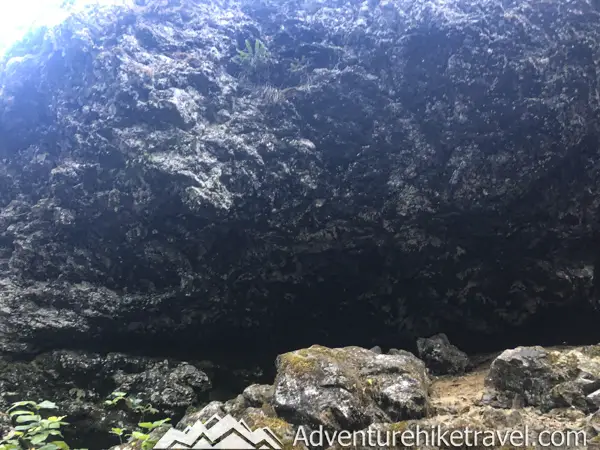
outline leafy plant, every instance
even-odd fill
[[[13,422],[14,426],[7,435],[0,440],[0,450],[70,450],[69,446],[63,439],[61,428],[69,423],[62,420],[67,416],[61,416],[51,415],[45,418],[41,411],[57,409],[56,403],[45,400],[39,403],[32,401],[21,401],[13,403],[11,407],[7,411]]]
[[[104,404],[108,406],[114,406],[120,402],[121,401],[125,401],[127,394],[128,393],[118,391],[112,392],[109,397],[109,398],[104,401]]]
[[[153,448],[157,441],[150,438],[150,433],[155,429],[165,424],[170,421],[170,418],[166,418],[164,419],[152,422],[142,422],[138,423],[138,427],[145,430],[147,432],[135,431],[132,432],[130,442],[141,442],[141,450],[148,450]]]
[[[6,436],[0,439],[0,450],[72,450],[64,440],[62,432],[63,427],[70,424],[63,420],[66,416],[51,415],[45,411],[57,410],[57,405],[50,401],[45,400],[39,403],[32,401],[21,401],[13,403],[7,412],[13,423],[13,427]],[[118,437],[121,444],[127,438],[129,443],[140,443],[141,450],[149,450],[153,448],[157,441],[151,438],[152,431],[168,423],[172,419],[168,418],[155,421],[144,421],[145,414],[157,414],[158,410],[148,403],[144,403],[141,399],[130,396],[125,392],[115,391],[104,401],[105,405],[113,407],[121,403],[127,408],[140,415],[141,420],[138,424],[139,429],[127,434],[124,428],[111,428],[110,433]]]
[[[157,414],[159,411],[150,404],[143,404],[143,400],[135,397],[129,396],[126,392],[116,391],[111,393],[108,399],[104,403],[105,405],[110,406],[116,406],[119,402],[123,402],[127,408],[136,413],[140,414],[142,422],[146,414]]]
[[[142,400],[138,398],[130,396],[124,392],[114,391],[104,403],[108,406],[114,406],[121,402],[132,411],[140,415],[141,420],[138,424],[138,430],[133,430],[130,434],[126,435],[126,430],[121,428],[112,428],[110,433],[116,435],[119,439],[120,443],[123,443],[123,438],[127,437],[129,443],[141,443],[141,450],[149,450],[153,448],[157,441],[151,438],[151,432],[155,429],[170,422],[170,418],[150,422],[144,420],[145,414],[157,414],[158,410],[148,403],[144,404]]]
[[[114,427],[116,428],[111,428],[110,434],[112,434],[116,435],[119,439],[120,444],[123,444],[123,438],[125,431],[124,429]]]
[[[260,65],[265,63],[268,59],[270,55],[269,51],[262,41],[258,39],[255,40],[254,46],[253,47],[249,39],[245,39],[245,50],[241,49],[237,49],[238,55],[234,59],[243,65],[255,68]]]

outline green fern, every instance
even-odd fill
[[[237,62],[247,66],[255,67],[266,62],[269,58],[270,54],[269,51],[262,41],[258,39],[255,40],[254,47],[251,43],[247,38],[245,41],[245,50],[237,49],[238,55],[234,58]]]

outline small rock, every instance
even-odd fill
[[[412,353],[408,351],[404,350],[401,350],[393,348],[388,351],[388,355],[400,355],[408,357],[416,358],[416,356]]]
[[[178,423],[177,428],[181,430],[185,429],[188,426],[193,426],[200,419],[203,423],[209,419],[216,414],[222,417],[226,415],[224,408],[224,403],[217,401],[212,401],[200,410],[190,414],[186,414],[182,420]]]
[[[249,405],[244,396],[240,394],[235,398],[224,403],[223,409],[224,409],[226,413],[236,416],[234,415],[241,413],[244,409],[248,407]]]
[[[438,334],[429,338],[418,338],[417,345],[419,358],[423,360],[432,373],[436,375],[455,374],[460,374],[464,373],[469,363],[469,359],[467,355],[449,342],[448,337],[444,334]]]
[[[596,411],[596,412],[592,414],[586,418],[586,428],[588,429],[588,433],[589,433],[594,437],[598,435],[600,435],[600,411]]]
[[[263,385],[253,384],[245,389],[242,394],[248,404],[252,407],[260,407],[264,404],[268,404],[272,402],[274,391],[273,386],[269,385]]]
[[[598,408],[600,408],[600,390],[599,390],[590,394],[586,397],[589,402],[590,402]]]

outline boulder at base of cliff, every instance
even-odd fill
[[[374,422],[394,421],[424,417],[429,410],[428,388],[430,383],[425,366],[419,359],[405,355],[382,355],[357,347],[331,349],[319,346],[312,347],[280,355],[277,360],[277,376],[275,381],[274,406],[279,415],[293,423],[311,426],[322,426],[329,429],[354,430],[363,428]]]
[[[418,338],[417,343],[419,358],[423,360],[432,374],[439,375],[464,373],[469,363],[469,359],[466,353],[462,351],[450,343],[446,335],[441,333],[429,338]]]
[[[545,410],[570,406],[585,412],[597,411],[600,405],[600,345],[596,345],[567,350],[550,350],[539,347],[521,347],[503,352],[492,364],[486,382],[487,391],[483,401],[497,407],[510,408],[516,403],[524,402],[525,406],[537,406]]]

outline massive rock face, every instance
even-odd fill
[[[129,347],[186,352],[256,342],[274,342],[287,349],[302,343],[398,342],[402,339],[442,331],[466,349],[464,337],[478,332],[499,335],[516,326],[532,333],[531,317],[562,318],[565,310],[586,316],[595,304],[594,270],[597,265],[599,75],[600,9],[597,2],[495,1],[267,1],[258,2],[169,0],[93,9],[76,15],[56,29],[33,34],[6,54],[0,73],[0,349],[11,353],[79,346],[99,350],[125,350]],[[235,58],[247,39],[253,50]]]

